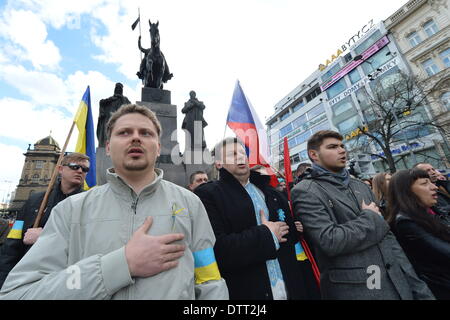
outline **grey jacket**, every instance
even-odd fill
[[[321,273],[321,291],[323,299],[360,299],[365,300],[384,299],[388,300],[403,299],[434,299],[433,295],[424,282],[417,277],[411,265],[382,216],[371,210],[361,210],[361,204],[363,200],[368,204],[376,201],[369,187],[361,181],[351,178],[348,187],[336,180],[331,174],[322,173],[312,170],[293,190],[292,195],[294,212],[299,218],[303,225],[306,238],[311,245]]]
[[[215,238],[206,212],[200,199],[191,192],[162,179],[163,171],[156,168],[157,178],[137,195],[123,180],[110,170],[107,175],[108,183],[62,201],[55,207],[39,239],[9,274],[0,293],[1,299],[176,299],[228,299],[228,291],[225,282],[220,276],[214,257],[213,249]],[[183,241],[187,247],[177,267],[146,278],[131,278],[125,255],[125,245],[149,215],[154,218],[149,235],[159,235],[176,232],[184,233],[185,237]]]

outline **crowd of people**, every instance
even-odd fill
[[[214,147],[215,166],[220,178],[210,181],[206,172],[198,171],[191,174],[188,187],[183,188],[165,180],[163,171],[155,167],[160,150],[161,127],[155,115],[146,108],[135,105],[124,105],[110,117],[107,127],[106,149],[114,166],[107,171],[107,184],[81,192],[85,176],[89,169],[89,158],[80,154],[70,154],[64,158],[59,168],[60,178],[50,196],[50,200],[38,227],[33,226],[43,194],[35,194],[26,203],[0,249],[0,299],[165,299],[298,300],[343,299],[351,300],[450,299],[450,197],[448,182],[429,163],[419,163],[413,168],[392,174],[380,173],[367,183],[350,175],[346,167],[348,161],[342,135],[333,131],[319,131],[308,140],[307,151],[312,164],[302,164],[295,169],[293,183],[286,189],[286,181],[280,179],[277,188],[270,186],[271,177],[264,165],[251,168],[244,144],[238,138],[225,138]],[[286,195],[287,189],[293,190],[290,198]]]

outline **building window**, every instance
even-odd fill
[[[444,64],[447,68],[450,67],[450,48],[448,48],[439,54]]]
[[[319,105],[313,108],[309,111],[307,112],[308,120],[310,120],[319,115],[325,112],[325,110],[323,104],[319,104]]]
[[[284,113],[286,114],[281,115],[280,120],[281,118],[281,121],[285,120],[286,118],[290,116],[290,113],[288,112]]]
[[[361,54],[367,49],[371,46],[382,37],[380,30],[378,30],[375,32],[370,36],[361,44],[354,50],[355,55],[357,55]]]
[[[320,87],[316,87],[312,92],[308,93],[305,97],[306,101],[308,102],[312,100],[316,97],[321,94],[322,91],[321,91]]]
[[[362,65],[364,72],[367,74],[371,73],[392,59],[392,54],[388,54],[388,52],[390,52],[388,47],[385,47],[379,51],[369,59],[365,61]]]
[[[322,82],[325,82],[340,70],[340,66],[338,63],[335,65],[329,70],[321,76]]]
[[[353,108],[352,104],[350,100],[347,100],[335,105],[333,108],[333,110],[334,116],[338,116],[349,110],[350,110]]]
[[[433,20],[430,20],[423,25],[424,30],[429,37],[430,37],[439,31],[437,26]]]
[[[280,139],[286,135],[293,130],[293,128],[292,123],[289,123],[289,124],[282,128],[281,128],[279,132],[280,132]]]
[[[300,144],[308,140],[311,135],[311,133],[309,130],[301,134],[296,137],[296,145]]]
[[[431,76],[432,76],[439,72],[439,70],[435,63],[434,62],[432,58],[425,60],[422,64],[422,65],[424,69],[430,77]]]
[[[360,124],[358,115],[356,115],[336,125],[339,131],[341,134],[345,134],[357,128]]]
[[[328,99],[332,99],[347,88],[347,86],[345,82],[345,78],[343,78],[334,84],[329,88],[327,90]]]
[[[300,159],[300,161],[309,160],[308,154],[307,150],[304,150],[299,153]]]
[[[317,125],[312,128],[311,129],[312,134],[313,134],[321,130],[328,130],[330,129],[330,125],[329,125],[328,121],[325,121]]]
[[[413,32],[407,36],[409,42],[412,48],[416,46],[422,41],[418,33],[417,32]]]
[[[38,183],[39,181],[39,175],[38,174],[34,174],[32,177],[32,182],[34,183]]]
[[[444,93],[441,97],[441,99],[440,99],[444,107],[448,110],[450,110],[450,92],[448,92]]]
[[[355,69],[349,73],[349,77],[352,84],[354,84],[361,79],[361,77],[357,69]]]
[[[294,130],[295,129],[296,129],[300,127],[306,123],[306,116],[304,113],[303,115],[299,117],[292,122]]]
[[[305,105],[305,104],[302,99],[293,109],[293,112],[295,112],[299,110],[299,109]]]
[[[42,160],[38,160],[34,163],[36,163],[35,166],[36,169],[42,169],[43,167],[44,161]]]

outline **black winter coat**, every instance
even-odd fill
[[[257,225],[255,210],[251,199],[244,187],[225,169],[220,169],[220,180],[200,185],[195,191],[202,201],[206,209],[217,240],[214,249],[220,272],[227,283],[231,300],[246,299],[273,299],[266,263],[267,260],[278,258],[288,294],[288,299],[320,299],[320,294],[313,275],[309,261],[297,261],[294,246],[299,240],[298,235],[290,213],[288,203],[281,194],[269,185],[269,177],[252,172],[249,180],[258,187],[264,194],[269,213],[269,221],[279,221],[278,209],[282,209],[285,214],[285,221],[289,226],[288,242],[280,243],[280,248],[277,252],[271,231],[264,225]]]
[[[31,247],[31,245],[25,245],[23,242],[23,237],[28,229],[33,227],[40,206],[46,192],[33,193],[23,206],[16,219],[20,221],[24,221],[22,232],[22,239],[17,239],[7,238],[0,248],[0,288],[1,288],[9,273],[14,267],[18,263]],[[62,192],[60,187],[60,183],[58,181],[49,196],[47,206],[44,211],[43,215],[39,224],[39,227],[43,228],[48,220],[51,210],[61,201],[74,194],[81,192],[81,188],[72,193],[67,195]]]
[[[405,252],[419,277],[424,280],[437,299],[450,299],[450,243],[439,238],[429,232],[410,218],[405,215],[400,213],[396,218],[395,223],[395,232],[398,240]]]

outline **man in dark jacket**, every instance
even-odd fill
[[[312,246],[321,274],[321,291],[323,299],[343,299],[350,300],[359,299],[370,300],[383,299],[387,300],[408,299],[435,299],[424,282],[419,279],[375,203],[374,197],[369,187],[361,181],[351,178],[346,168],[347,156],[342,137],[338,132],[326,130],[315,133],[308,141],[307,150],[313,166],[309,173],[293,190],[293,206],[303,225],[306,238]]]
[[[32,228],[45,193],[43,192],[32,194],[21,209],[13,226],[0,250],[0,288],[1,288],[9,273],[13,268],[22,258],[37,240],[50,215],[51,211],[56,204],[68,197],[82,191],[82,187],[87,173],[89,169],[89,157],[83,154],[77,153],[71,153],[63,158],[61,165],[58,169],[60,176],[49,196],[47,205],[40,221],[38,228]]]
[[[195,191],[202,201],[206,209],[217,240],[214,249],[220,271],[227,283],[231,299],[319,299],[320,295],[312,273],[311,267],[299,242],[288,204],[279,192],[269,186],[269,177],[250,170],[247,156],[243,145],[235,138],[227,138],[215,147],[215,164],[220,174],[219,180],[200,185]],[[303,267],[305,260],[309,268]]]

